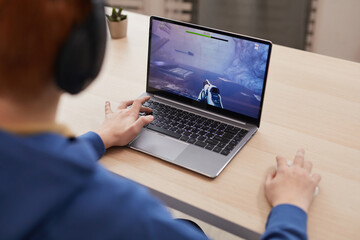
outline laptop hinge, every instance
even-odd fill
[[[154,94],[153,96],[157,98],[159,98],[173,103],[176,104],[199,111],[207,114],[210,115],[223,118],[224,119],[236,122],[237,123],[244,125],[246,125],[246,123],[238,120],[236,119],[231,118],[221,115],[216,114],[208,111],[193,107],[186,104],[181,103],[176,101],[174,101],[170,99],[157,95]]]

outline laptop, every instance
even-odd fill
[[[148,154],[211,178],[218,176],[222,171],[259,129],[272,44],[268,41],[183,22],[152,16],[150,20],[146,92],[141,96],[151,96],[150,100],[143,105],[153,109],[154,121],[143,128],[139,135],[129,143],[129,147]]]

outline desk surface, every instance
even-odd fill
[[[160,193],[165,193],[171,199],[180,201],[192,209],[218,217],[216,221],[211,222],[220,226],[223,219],[246,229],[262,234],[270,208],[264,196],[263,184],[267,172],[274,168],[275,156],[279,153],[291,159],[299,147],[305,148],[307,159],[312,161],[314,166],[313,171],[321,174],[320,191],[309,212],[308,230],[310,239],[353,239],[360,234],[360,64],[275,45],[273,50],[265,96],[261,126],[251,141],[242,149],[218,177],[212,180],[142,153],[123,147],[111,148],[101,160],[101,164],[116,173],[134,180]],[[148,31],[149,17],[136,14],[129,14],[128,38],[118,40],[109,40],[103,69],[97,81],[83,93],[74,97],[64,96],[61,101],[58,116],[59,121],[68,124],[78,134],[97,128],[103,120],[104,100],[110,100],[114,106],[124,100],[135,98],[145,91]]]

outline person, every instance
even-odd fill
[[[198,229],[185,221],[174,220],[163,205],[143,187],[130,180],[110,173],[96,162],[105,154],[106,149],[115,146],[124,146],[135,137],[144,126],[154,120],[152,115],[138,117],[140,112],[150,113],[152,110],[141,105],[150,98],[144,98],[122,102],[114,111],[109,102],[105,102],[105,120],[97,130],[89,132],[75,138],[66,127],[56,123],[56,114],[60,97],[63,92],[56,82],[54,68],[58,54],[62,51],[62,47],[73,26],[83,22],[91,11],[90,0],[11,0],[0,0],[0,169],[0,239],[193,239],[208,239],[206,235]],[[320,180],[319,174],[311,174],[312,163],[304,160],[304,150],[298,150],[292,166],[288,166],[285,157],[277,157],[277,170],[267,176],[265,183],[265,193],[269,202],[273,206],[262,239],[306,239],[307,214],[313,198],[313,193]]]

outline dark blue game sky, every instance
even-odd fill
[[[208,100],[214,98],[221,99],[222,108],[255,118],[259,118],[259,110],[260,106],[269,48],[268,45],[230,37],[173,24],[152,20],[152,30],[150,56],[149,81],[149,86],[158,89],[166,91],[193,99],[199,101],[199,96],[200,92],[207,93],[203,96]],[[211,88],[207,87],[205,88],[203,83],[207,80],[211,84]],[[208,90],[216,87],[218,91]]]

